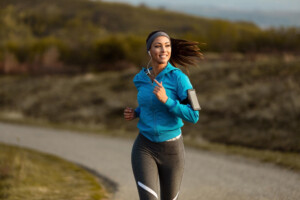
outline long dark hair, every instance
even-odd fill
[[[196,66],[200,59],[203,59],[203,55],[200,51],[200,49],[198,46],[199,43],[194,41],[188,41],[183,39],[179,39],[171,38],[171,46],[172,50],[171,55],[170,62],[173,66],[178,67],[184,67],[187,72],[188,72],[188,67],[192,65],[192,66]],[[146,43],[152,35],[160,31],[158,30],[159,31],[154,31],[149,34],[146,40]]]

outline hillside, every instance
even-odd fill
[[[185,122],[183,130],[184,136],[196,143],[205,140],[222,143],[246,146],[256,148],[300,152],[300,139],[299,135],[300,121],[300,85],[299,78],[300,74],[299,57],[285,56],[259,56],[254,60],[250,60],[240,54],[225,62],[214,55],[208,55],[209,61],[202,62],[197,68],[190,69],[190,79],[197,92],[202,109],[200,113],[200,120],[196,125]],[[126,136],[135,136],[138,131],[136,127],[137,120],[126,122],[123,118],[123,109],[127,106],[135,108],[137,104],[136,96],[137,92],[132,80],[138,69],[134,68],[117,72],[114,71],[72,76],[0,76],[0,115],[0,119],[8,119],[16,121],[32,121],[37,124],[41,120],[45,122],[95,130],[106,133],[124,134]]]
[[[9,11],[15,14],[16,19],[32,30],[32,35],[39,37],[50,35],[54,35],[58,37],[62,37],[62,30],[74,27],[80,27],[84,32],[84,28],[94,28],[98,35],[98,37],[109,33],[119,33],[126,34],[130,33],[136,35],[144,36],[154,29],[163,29],[174,34],[174,36],[183,36],[187,34],[207,35],[214,24],[220,22],[220,20],[214,20],[191,16],[174,12],[151,9],[143,6],[137,7],[119,3],[110,3],[98,1],[78,0],[54,0],[50,2],[45,0],[30,0],[26,1],[18,0],[13,0],[9,1],[5,1],[1,3],[2,11]],[[231,23],[227,21],[221,21],[226,26],[234,28],[241,32],[246,30],[259,31],[260,29],[253,24],[243,23]]]
[[[150,31],[162,29],[170,33],[172,37],[198,41],[202,51],[255,53],[260,52],[282,52],[299,53],[300,47],[300,37],[298,28],[262,30],[254,24],[243,22],[235,23],[223,20],[215,20],[198,17],[157,9],[151,9],[144,6],[135,7],[125,4],[83,0],[55,0],[51,1],[43,0],[6,0],[0,2],[0,72],[4,73],[36,71],[43,69],[49,72],[69,67],[73,70],[81,72],[88,71],[98,71],[110,69],[119,69],[129,65],[141,65],[146,61],[145,46],[145,38]],[[119,67],[121,62],[123,66]]]

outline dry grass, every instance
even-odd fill
[[[95,200],[106,199],[106,193],[103,188],[101,188],[97,180],[89,173],[77,166],[73,164],[56,157],[26,149],[0,144],[0,199],[11,200],[36,200],[40,199],[55,200],[59,199],[78,200]]]

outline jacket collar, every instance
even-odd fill
[[[179,70],[179,69],[175,67],[169,62],[168,62],[167,66],[160,72],[158,76],[160,76],[161,73],[162,75],[170,72],[174,70]]]
[[[166,67],[159,73],[157,77],[163,76],[163,75],[168,73],[174,70],[181,70],[175,67],[169,62],[168,62]],[[143,67],[140,73],[140,74],[144,76],[145,74],[147,77],[146,73],[147,69]],[[149,68],[149,69],[153,69],[151,68],[153,67]]]

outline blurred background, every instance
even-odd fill
[[[144,40],[151,31],[161,29],[169,33],[171,37],[197,41],[204,55],[204,60],[200,61],[198,66],[189,68],[189,76],[196,91],[202,108],[199,122],[195,125],[185,122],[184,133],[186,139],[200,143],[205,141],[287,152],[300,152],[300,21],[300,4],[298,0],[281,1],[277,0],[245,0],[217,1],[175,0],[171,1],[161,0],[144,1],[140,0],[115,1],[79,0],[0,0],[0,120],[36,124],[45,124],[56,125],[128,137],[134,137],[137,133],[136,120],[128,123],[123,120],[123,110],[126,106],[137,107],[136,96],[137,92],[132,81],[134,76],[148,61]]]

